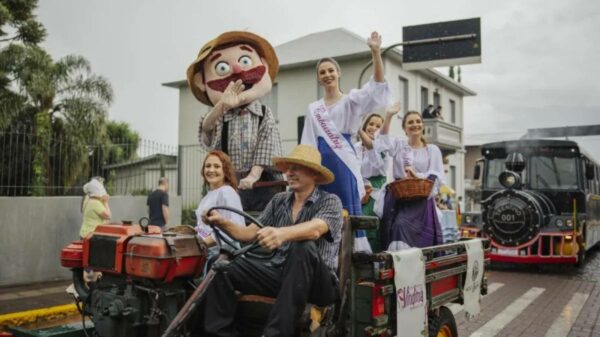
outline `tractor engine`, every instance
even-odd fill
[[[202,274],[208,253],[208,249],[202,240],[197,238],[193,230],[183,233],[169,232],[161,233],[159,228],[154,226],[142,227],[136,224],[109,224],[98,226],[92,234],[83,240],[71,243],[61,251],[61,266],[72,269],[74,286],[79,296],[83,313],[92,317],[97,334],[102,337],[135,336],[160,336],[185,302],[193,289],[192,280]],[[95,282],[84,282],[84,270],[91,274],[91,270],[102,273]]]

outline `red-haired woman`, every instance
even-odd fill
[[[228,155],[221,151],[215,150],[208,153],[205,158],[202,168],[202,174],[204,182],[208,189],[208,193],[202,198],[196,211],[197,223],[196,230],[199,236],[211,247],[215,244],[212,228],[202,221],[202,215],[212,207],[217,206],[226,206],[242,210],[241,200],[239,196],[237,188],[238,184],[234,167]],[[240,226],[245,226],[244,218],[234,213],[227,211],[219,211],[225,218]]]

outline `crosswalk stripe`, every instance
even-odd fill
[[[589,296],[589,294],[582,293],[576,292],[566,306],[563,309],[560,315],[554,322],[548,331],[545,335],[547,337],[566,337],[569,333],[575,321],[579,315]]]
[[[494,336],[499,332],[522,312],[546,290],[543,288],[534,287],[530,289],[484,325],[472,334],[469,337],[490,337]]]
[[[488,292],[486,296],[491,294],[493,293],[504,286],[504,283],[499,283],[493,282],[495,283],[490,283],[488,286]],[[451,311],[454,315],[456,315],[463,310],[463,305],[457,303],[453,303],[447,306]]]

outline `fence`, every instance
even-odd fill
[[[0,196],[58,196],[83,195],[82,186],[93,176],[101,176],[105,178],[105,185],[110,195],[145,195],[155,188],[159,178],[163,176],[169,179],[171,190],[182,196],[184,206],[196,205],[202,194],[202,180],[200,168],[205,153],[199,145],[174,146],[162,144],[148,140],[142,140],[135,142],[120,140],[99,144],[80,144],[71,139],[55,137],[45,141],[25,128],[17,131],[0,132]]]

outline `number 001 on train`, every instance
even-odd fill
[[[534,140],[529,139],[485,144],[481,149],[482,157],[475,168],[474,180],[481,180],[481,213],[464,213],[460,234],[464,237],[485,237],[491,240],[491,261],[519,263],[556,263],[581,264],[587,251],[600,241],[600,166],[573,141],[559,140]]]

